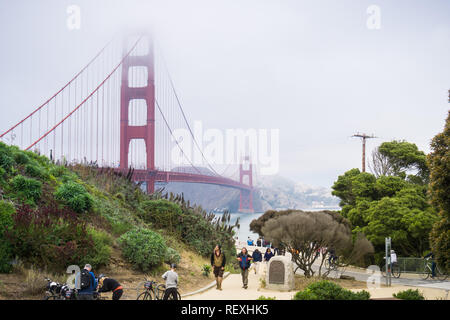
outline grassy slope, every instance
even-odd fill
[[[54,192],[61,184],[71,181],[84,186],[94,201],[89,211],[80,214],[81,219],[88,224],[90,228],[103,232],[109,238],[110,256],[108,263],[94,270],[96,274],[105,273],[109,276],[114,277],[124,285],[126,298],[135,298],[135,288],[145,277],[162,282],[160,275],[169,268],[165,264],[154,269],[147,275],[135,269],[122,257],[120,247],[117,241],[120,235],[137,226],[153,229],[152,225],[146,223],[139,217],[137,207],[140,201],[150,199],[140,189],[124,177],[120,177],[110,172],[101,172],[97,169],[78,165],[73,167],[58,166],[49,161],[46,157],[40,156],[32,152],[26,152],[0,143],[0,200],[7,201],[17,207],[20,203],[28,202],[34,207],[45,206],[49,199],[54,200]],[[166,244],[179,252],[182,258],[179,264],[180,285],[182,294],[199,288],[213,280],[211,276],[207,278],[201,275],[201,268],[203,264],[207,264],[208,260],[197,253],[179,239],[163,229],[157,230],[164,238]],[[33,290],[31,283],[37,281],[40,285],[43,276],[48,274],[42,266],[35,266],[36,270],[30,271],[30,266],[25,264],[15,268],[14,272],[10,274],[0,274],[0,299],[11,298],[37,298],[42,296],[40,289]],[[37,180],[42,184],[42,192],[39,198],[31,201],[11,188],[11,181],[18,175]],[[52,276],[64,281],[64,270],[59,273]],[[7,162],[13,160],[10,167]]]

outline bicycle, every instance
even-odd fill
[[[161,297],[157,300],[163,300],[163,299],[165,292],[166,288],[164,284],[159,284],[161,285],[158,285],[160,296]],[[177,293],[177,300],[181,300],[181,296],[177,287],[176,295]],[[169,295],[168,300],[174,300],[172,295]]]
[[[164,284],[159,284],[159,285],[154,281],[146,281],[144,284],[145,291],[139,294],[137,298],[137,300],[163,300],[164,294],[166,289]],[[178,291],[177,293],[178,299],[181,300],[181,297]],[[169,299],[169,300],[173,300],[171,295]]]
[[[421,275],[422,280],[426,280],[430,277],[433,278],[432,275],[432,264],[433,260],[428,259],[424,259],[424,269]],[[435,276],[438,280],[442,281],[446,280],[447,276],[447,274],[443,273],[438,265],[436,263],[435,270]]]
[[[392,276],[396,278],[399,278],[401,275],[401,270],[399,265],[395,262],[392,265],[392,269],[390,265],[388,269],[389,270],[390,270]],[[386,265],[384,264],[381,269],[382,276],[385,277],[386,277]]]

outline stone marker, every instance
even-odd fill
[[[273,256],[269,261],[267,266],[266,279],[266,288],[269,289],[283,291],[290,291],[294,289],[295,285],[294,272],[293,268],[293,264],[290,258],[285,256]]]

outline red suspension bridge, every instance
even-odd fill
[[[253,212],[253,197],[252,166],[247,157],[244,164],[239,165],[239,182],[216,172],[203,153],[190,127],[159,49],[149,34],[143,35],[126,37],[119,41],[110,41],[91,61],[57,92],[27,116],[0,135],[2,141],[25,150],[31,150],[48,156],[53,160],[63,164],[84,163],[94,163],[101,167],[108,167],[120,172],[128,172],[129,168],[134,168],[133,181],[145,183],[148,194],[154,192],[156,182],[165,183],[176,182],[212,184],[233,188],[240,190],[240,199],[239,212]],[[176,128],[186,128],[191,135],[192,145],[197,148],[202,160],[202,166],[196,166],[173,133]],[[173,156],[188,164],[187,166],[173,166]]]

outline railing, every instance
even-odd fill
[[[425,265],[428,264],[431,268],[431,263],[436,261],[432,259],[428,259],[412,257],[398,257],[397,260],[397,264],[399,267],[401,272],[404,273],[408,273],[423,274],[425,270]]]

